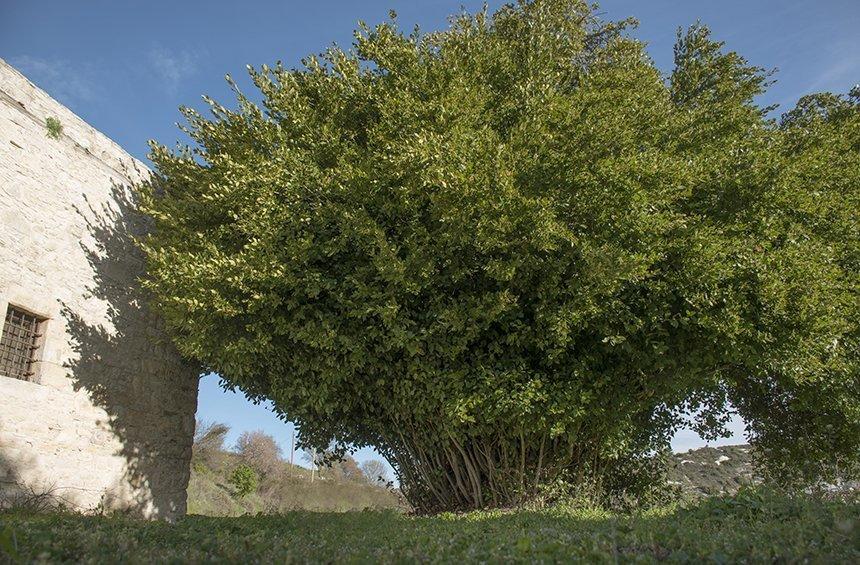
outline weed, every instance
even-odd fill
[[[48,117],[46,120],[46,132],[47,136],[53,139],[59,139],[63,132],[63,126],[61,122],[57,118],[53,117]]]

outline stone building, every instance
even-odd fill
[[[136,282],[144,266],[131,238],[145,227],[135,211],[128,187],[149,175],[147,168],[0,59],[0,362],[0,496],[7,501],[45,493],[71,507],[84,510],[121,508],[142,516],[171,518],[185,513],[198,380],[198,368],[183,362],[159,330]]]

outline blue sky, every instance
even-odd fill
[[[348,45],[358,19],[373,24],[386,19],[389,9],[397,10],[403,28],[439,29],[446,25],[446,17],[463,7],[473,12],[484,3],[472,0],[256,1],[142,1],[90,0],[82,1],[0,0],[0,56],[26,74],[30,79],[135,156],[146,161],[148,138],[172,145],[180,138],[178,105],[200,106],[202,93],[228,104],[232,98],[223,78],[227,72],[244,85],[245,64],[258,65],[282,60],[288,67],[298,65],[301,58],[333,43]],[[778,112],[788,110],[802,94],[824,90],[847,92],[860,78],[860,0],[723,0],[719,1],[691,0],[605,0],[599,10],[607,20],[636,16],[642,24],[634,34],[648,43],[651,56],[662,70],[670,70],[676,29],[699,20],[711,27],[715,36],[759,66],[777,69],[776,82],[760,103],[782,105]],[[291,427],[277,420],[266,407],[249,404],[240,395],[222,392],[214,375],[201,380],[198,415],[204,419],[223,421],[233,426],[232,442],[241,430],[262,429],[277,437],[288,454]],[[680,432],[672,444],[678,451],[705,444],[692,432]],[[360,460],[374,455],[367,449],[357,455]],[[502,3],[496,0],[489,2],[491,10]],[[738,433],[742,426],[737,420],[732,427]],[[723,443],[738,442],[737,436]]]

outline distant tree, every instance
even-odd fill
[[[345,455],[335,462],[334,467],[336,468],[338,477],[343,480],[357,482],[363,481],[365,477],[357,462],[350,455]]]
[[[192,458],[196,461],[212,467],[218,455],[223,451],[224,447],[225,438],[230,428],[225,424],[214,422],[208,423],[198,419],[196,424],[192,450]]]
[[[258,472],[264,478],[270,476],[283,470],[283,461],[281,457],[281,449],[273,437],[260,430],[255,431],[245,431],[239,437],[236,443],[236,450],[244,461]]]
[[[381,486],[385,485],[389,482],[387,466],[381,461],[372,459],[366,461],[361,464],[361,469],[367,481],[373,484]]]
[[[236,495],[241,498],[257,490],[259,482],[259,478],[255,470],[246,464],[241,464],[235,468],[230,477],[229,481],[234,487],[236,491]]]
[[[768,84],[768,74],[714,40],[702,25],[679,34],[671,75],[663,75],[623,23],[603,23],[584,0],[521,0],[491,13],[460,14],[444,32],[403,34],[394,22],[359,29],[353,50],[331,49],[294,70],[280,65],[250,70],[261,104],[240,93],[234,110],[210,100],[211,117],[184,108],[193,147],[175,151],[153,144],[154,181],[141,191],[142,206],[155,223],[143,246],[148,258],[148,285],[178,348],[254,399],[267,399],[299,428],[302,449],[373,445],[394,466],[404,496],[423,511],[521,503],[565,477],[626,489],[644,484],[639,473],[693,412],[703,433],[719,436],[733,406],[749,424],[750,439],[773,470],[788,461],[816,476],[860,458],[860,200],[860,108],[853,97],[821,96],[806,100],[780,125],[755,103]]]

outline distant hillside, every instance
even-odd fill
[[[325,511],[344,511],[368,508],[397,508],[403,506],[395,493],[362,477],[345,477],[339,468],[322,468],[321,475],[308,469],[281,461],[277,463],[277,471],[262,479],[257,489],[243,496],[237,495],[237,489],[231,482],[231,474],[247,461],[240,455],[220,448],[202,455],[198,452],[192,465],[192,472],[188,492],[188,513],[215,516],[235,516],[246,514],[281,512],[298,509]],[[755,482],[750,453],[751,448],[748,444],[722,447],[707,447],[675,454],[669,459],[668,476],[669,483],[680,488],[686,493],[701,496],[735,493],[743,485]]]
[[[280,470],[266,478],[255,492],[239,498],[229,476],[243,461],[242,455],[219,449],[213,453],[196,457],[188,490],[189,502],[189,513],[209,515],[236,515],[261,512],[281,512],[294,509],[341,511],[368,508],[402,508],[403,504],[394,492],[360,475],[349,478],[338,467],[322,469],[322,479],[315,473],[312,481],[311,470],[279,461]],[[684,493],[696,496],[709,496],[736,493],[741,486],[753,484],[758,481],[752,465],[751,445],[735,445],[719,447],[706,447],[674,454],[669,458],[667,476],[670,485],[679,487]],[[859,490],[860,485],[851,483],[838,487]]]
[[[734,493],[743,485],[756,482],[751,461],[751,448],[748,444],[719,447],[706,447],[674,454],[669,462],[668,477],[670,484],[680,487],[684,492],[706,496],[719,494]]]
[[[371,508],[394,508],[400,506],[397,496],[386,488],[359,481],[340,478],[333,469],[323,469],[321,478],[316,472],[311,482],[311,470],[283,463],[283,472],[276,476],[261,480],[258,489],[244,496],[238,496],[236,487],[230,482],[231,473],[243,462],[238,454],[223,452],[221,460],[213,466],[198,463],[193,465],[188,490],[188,513],[212,516],[236,516],[247,514],[283,512],[300,509],[323,511],[344,511]]]
[[[193,449],[190,480],[188,488],[188,513],[212,516],[235,516],[261,513],[281,513],[293,510],[339,511],[401,507],[401,502],[396,492],[387,486],[384,466],[377,462],[377,466],[365,464],[360,466],[349,457],[329,467],[321,465],[314,471],[285,461],[274,438],[261,432],[243,433],[233,451],[224,448],[224,439],[230,428],[222,424],[198,422]]]

